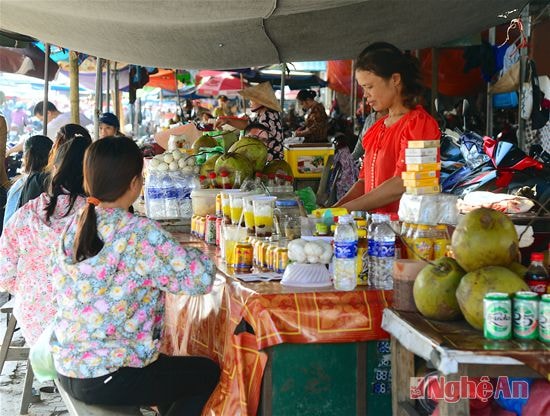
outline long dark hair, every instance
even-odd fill
[[[403,101],[406,107],[412,108],[418,101],[423,89],[421,77],[420,65],[418,59],[409,54],[404,53],[394,45],[386,42],[377,42],[370,45],[361,52],[358,57],[356,63],[356,70],[371,72],[378,76],[388,80],[392,75],[396,73],[400,74],[403,87],[402,91]]]
[[[23,159],[25,171],[27,173],[43,171],[48,163],[49,156],[53,145],[52,141],[48,137],[41,135],[35,135],[28,138],[25,142]]]
[[[95,142],[88,149],[84,158],[84,188],[87,194],[103,202],[113,202],[123,196],[129,188],[133,179],[141,175],[143,167],[143,156],[135,142],[127,137],[115,137],[111,136]],[[79,219],[74,246],[74,260],[78,262],[94,256],[103,248],[103,242],[98,235],[97,226],[97,218],[94,204],[90,202],[84,209]]]
[[[50,200],[45,209],[46,213],[46,217],[48,221],[54,213],[59,195],[68,193],[70,197],[70,202],[67,211],[63,216],[67,216],[71,211],[78,196],[84,196],[83,179],[83,161],[85,152],[91,143],[86,138],[78,136],[58,147],[53,155],[53,170],[50,175],[48,192],[50,196]]]
[[[90,134],[87,129],[82,126],[78,124],[69,123],[61,127],[56,134],[56,139],[54,143],[53,149],[50,155],[48,170],[52,171],[54,164],[54,156],[59,148],[66,143],[76,137],[83,137],[90,145],[92,141]]]

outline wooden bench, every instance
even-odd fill
[[[67,408],[68,411],[71,416],[143,416],[138,406],[127,406],[123,407],[113,406],[107,406],[89,405],[72,397],[61,385],[58,380],[54,380],[60,395]]]
[[[16,329],[17,321],[13,314],[14,300],[12,299],[0,306],[0,313],[4,313],[8,315],[8,323],[0,349],[0,375],[2,372],[6,361],[27,361],[27,371],[25,377],[23,392],[20,407],[20,415],[24,415],[28,414],[28,408],[33,398],[32,391],[32,385],[34,377],[31,364],[28,358],[29,356],[29,347],[19,347],[11,345],[14,333]]]

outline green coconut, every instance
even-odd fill
[[[293,176],[292,167],[284,160],[272,160],[266,164],[264,168],[262,173],[266,175],[271,174],[282,174],[290,176]]]
[[[216,147],[218,144],[216,140],[214,138],[207,135],[201,135],[193,144],[193,150],[194,154],[196,154],[200,152],[200,148],[209,148]]]
[[[259,139],[245,136],[240,139],[230,147],[229,152],[236,153],[244,156],[253,163],[253,171],[262,171],[267,160],[268,150],[266,145]]]
[[[253,172],[252,162],[246,157],[241,154],[230,152],[219,157],[215,163],[215,171],[217,175],[217,182],[221,185],[221,171],[228,171],[231,185],[233,187],[236,172],[240,172],[241,184],[245,179],[253,177]]]

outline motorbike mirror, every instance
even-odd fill
[[[462,108],[463,126],[463,131],[467,131],[467,113],[469,109],[469,104],[468,100],[464,99],[462,104]]]
[[[439,114],[439,100],[440,99],[436,98],[434,100],[434,107],[437,113],[438,112]]]

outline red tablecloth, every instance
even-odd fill
[[[382,310],[391,304],[392,292],[360,288],[351,292],[338,292],[333,289],[309,289],[287,288],[275,282],[243,283],[219,271],[211,294],[197,297],[171,295],[167,297],[163,351],[172,355],[196,355],[209,357],[218,363],[222,369],[221,380],[205,408],[204,414],[225,415],[256,414],[259,402],[261,384],[267,356],[263,349],[282,343],[330,343],[357,342],[389,338],[388,334],[381,329]],[[240,330],[243,319],[252,329],[255,334]],[[210,254],[215,257],[215,251],[210,247]]]

